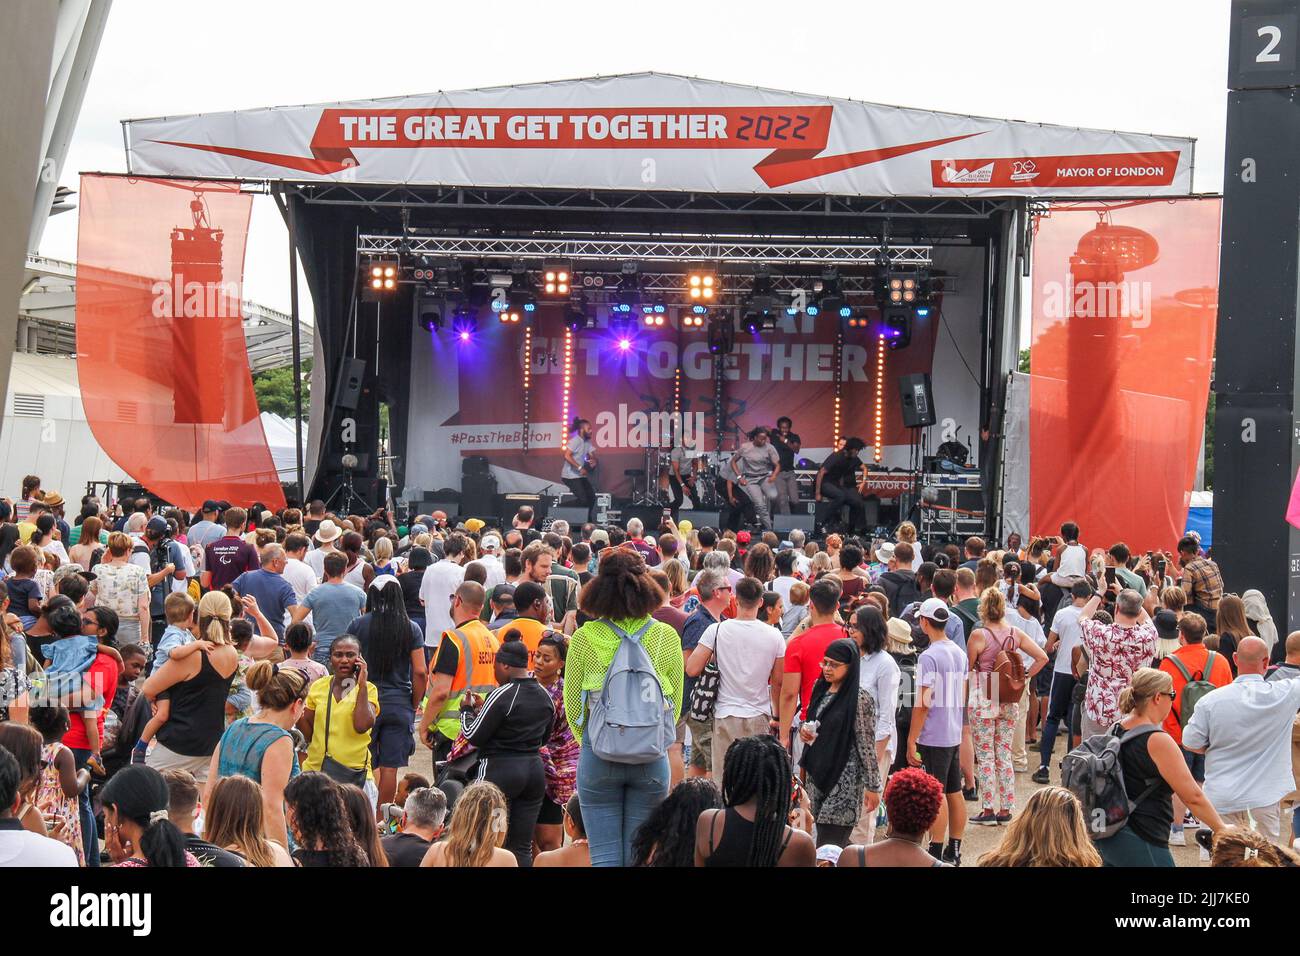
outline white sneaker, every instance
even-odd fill
[[[1180,827],[1171,827],[1170,833],[1168,841],[1168,845],[1182,847],[1187,846],[1185,836],[1184,829]]]

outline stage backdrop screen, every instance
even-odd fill
[[[284,497],[262,428],[250,375],[242,324],[242,273],[251,199],[237,184],[85,175],[81,177],[76,310],[78,374],[86,418],[100,446],[129,475],[166,501],[192,510],[206,499],[225,499],[242,507],[259,500],[272,509],[284,508]]]
[[[1034,535],[1056,534],[1062,521],[1077,521],[1086,545],[1104,548],[1122,540],[1134,551],[1173,549],[1184,528],[1202,440],[1214,347],[1217,303],[1220,202],[1219,198],[1113,203],[1054,203],[1034,223],[1030,417],[1030,532]]]
[[[574,334],[567,415],[592,421],[599,468],[594,480],[596,490],[630,495],[637,479],[624,473],[646,468],[647,449],[670,448],[675,438],[664,419],[680,406],[682,432],[703,451],[732,450],[750,429],[789,415],[803,441],[803,455],[816,464],[830,452],[834,428],[834,358],[838,318],[781,315],[776,331],[754,337],[737,328],[735,350],[726,358],[721,436],[715,421],[713,363],[704,331],[680,328],[676,308],[670,308],[665,327],[637,330],[625,351],[610,331],[603,308],[597,314],[598,327]],[[470,454],[487,457],[502,491],[566,491],[561,481],[564,399],[565,329],[559,307],[538,304],[529,365],[529,448],[523,450],[525,333],[520,326],[503,326],[486,310],[472,339],[463,343],[453,331],[412,331],[411,414],[408,429],[406,487],[423,491],[461,487],[461,460]],[[862,459],[871,462],[878,444],[883,466],[907,467],[911,434],[902,421],[898,385],[900,375],[933,372],[937,424],[925,430],[931,448],[953,437],[977,450],[981,300],[984,251],[973,248],[936,249],[935,267],[954,277],[938,308],[915,324],[911,344],[898,352],[880,348],[878,323],[844,332],[840,436],[858,435],[868,445]]]

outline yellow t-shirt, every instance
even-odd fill
[[[27,544],[38,527],[33,522],[25,521],[17,525],[19,532],[20,540],[23,544]]]
[[[356,769],[366,766],[368,779],[374,779],[368,753],[372,733],[358,734],[353,727],[353,717],[357,699],[357,686],[353,686],[342,699],[329,704],[331,675],[316,680],[310,687],[305,708],[314,711],[313,731],[307,757],[301,765],[304,771],[320,771],[325,754],[327,705],[330,717],[329,738],[330,757],[344,765]],[[375,714],[379,712],[378,688],[373,682],[367,682],[367,695]]]

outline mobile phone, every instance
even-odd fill
[[[1105,567],[1105,578],[1107,586],[1108,587],[1114,584],[1116,580],[1116,569],[1113,567]]]

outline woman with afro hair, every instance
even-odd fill
[[[938,779],[919,768],[908,768],[892,774],[883,797],[889,823],[885,839],[870,846],[852,845],[845,847],[838,860],[838,867],[945,867],[951,865],[935,859],[926,850],[929,830],[938,816],[944,797],[943,788]]]

